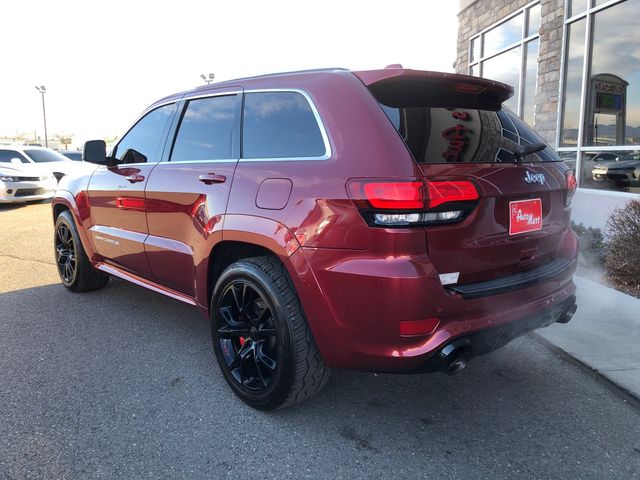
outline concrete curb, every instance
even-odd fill
[[[624,401],[636,409],[640,411],[640,396],[626,388],[607,376],[606,373],[601,372],[580,360],[552,342],[544,338],[539,334],[535,332],[530,332],[531,337],[548,348],[554,353],[569,363],[576,366],[595,379],[621,398]]]

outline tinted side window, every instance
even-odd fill
[[[20,153],[16,151],[12,150],[0,150],[0,162],[3,162],[10,163],[12,158],[19,158],[22,162],[23,163],[29,163],[29,161]]]
[[[230,159],[232,155],[232,145],[237,95],[227,95],[193,100],[189,101],[180,125],[171,156],[171,161]]]
[[[117,145],[115,153],[115,157],[122,163],[143,163],[148,161],[153,162],[159,160],[156,155],[166,127],[169,121],[172,117],[176,109],[176,104],[169,104],[160,107],[148,113],[133,126]]]
[[[310,105],[304,95],[296,92],[259,92],[245,94],[243,122],[243,144],[242,157],[247,158],[284,158],[307,157],[322,157],[326,152],[320,129]]]

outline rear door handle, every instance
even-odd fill
[[[135,183],[144,181],[145,177],[141,175],[130,175],[125,177],[125,179],[131,183]]]
[[[210,185],[216,183],[224,183],[226,180],[226,176],[222,175],[217,175],[213,173],[209,173],[207,174],[203,174],[198,177],[199,181],[200,181],[208,185]]]

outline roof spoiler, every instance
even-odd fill
[[[501,104],[513,95],[514,91],[511,86],[495,81],[466,75],[438,72],[422,71],[400,68],[389,68],[382,70],[359,71],[353,72],[369,89],[379,102],[385,105],[393,107],[471,108],[476,109],[497,111],[501,109]]]

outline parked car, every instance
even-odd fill
[[[592,179],[597,182],[610,181],[628,184],[640,182],[640,159],[628,153],[626,154],[599,154],[602,155],[609,155],[614,158],[609,158],[599,161],[592,169]]]
[[[34,170],[40,172],[41,176],[47,175],[52,175],[58,180],[65,175],[75,174],[79,172],[78,166],[66,157],[52,149],[33,146],[0,146],[0,166],[4,163],[10,163],[13,159],[17,159],[24,164],[29,164],[35,166]]]
[[[78,151],[62,150],[60,150],[57,152],[63,155],[73,161],[82,161],[82,152]]]
[[[62,282],[70,291],[81,292],[103,287],[113,275],[199,308],[211,321],[213,348],[225,380],[239,397],[254,408],[269,410],[304,400],[324,386],[331,368],[394,372],[459,372],[470,358],[494,350],[527,331],[570,319],[576,308],[572,276],[576,266],[577,240],[569,225],[571,201],[577,183],[573,173],[530,127],[501,105],[514,91],[499,82],[461,75],[392,68],[373,71],[321,70],[239,79],[169,96],[150,106],[107,156],[103,140],[85,143],[84,160],[100,165],[91,176],[63,179],[53,202],[56,261]]]
[[[47,174],[42,174],[38,169],[28,165],[13,163],[6,163],[2,162],[0,165],[0,203],[15,203],[31,201],[44,200],[53,197],[57,184],[53,175]]]

